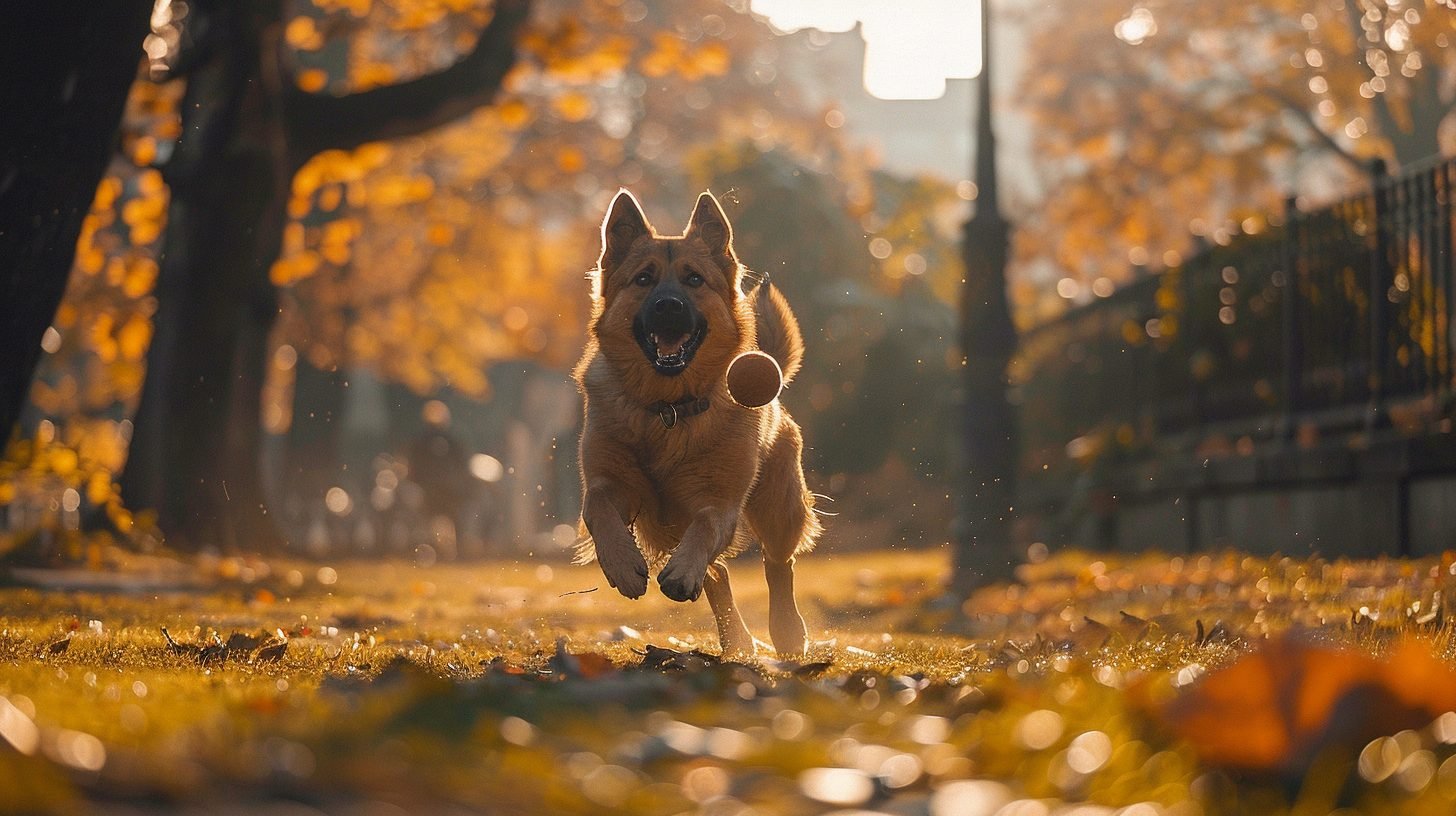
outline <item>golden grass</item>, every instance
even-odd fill
[[[851,806],[893,812],[978,813],[996,802],[1085,803],[1092,814],[1143,803],[1168,813],[1287,811],[1312,801],[1282,780],[1233,779],[1208,769],[1157,724],[1155,700],[1279,633],[1293,631],[1378,654],[1396,634],[1419,633],[1444,658],[1452,651],[1443,618],[1452,575],[1445,561],[1322,562],[1222,554],[1184,558],[1063,554],[1023,568],[1019,584],[984,590],[962,606],[939,597],[948,566],[944,553],[920,551],[811,556],[801,561],[798,584],[816,647],[806,660],[715,666],[716,643],[705,603],[676,605],[655,592],[631,602],[607,588],[595,566],[520,562],[419,567],[402,563],[206,560],[170,568],[165,577],[203,583],[200,591],[131,593],[0,588],[0,790],[0,809],[67,812],[79,802],[120,803],[145,809],[298,800],[332,813],[381,802],[418,812],[449,806],[484,812],[820,812]],[[1407,812],[1449,813],[1456,775],[1449,791],[1435,774],[1415,791],[1356,781],[1339,805],[1377,807],[1398,800]],[[757,565],[741,557],[733,582],[751,629],[763,637],[767,603]],[[633,668],[648,653],[683,669],[663,672]],[[226,651],[217,646],[238,632],[256,638]]]

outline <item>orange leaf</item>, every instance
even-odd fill
[[[1407,641],[1397,645],[1383,662],[1349,650],[1312,645],[1293,638],[1280,639],[1208,676],[1191,691],[1172,700],[1158,713],[1172,732],[1192,745],[1202,760],[1211,765],[1257,772],[1302,773],[1316,757],[1332,749],[1351,756],[1372,738],[1425,726],[1445,711],[1456,710],[1456,672],[1431,655],[1429,644]]]

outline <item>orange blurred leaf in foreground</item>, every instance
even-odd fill
[[[1208,677],[1189,692],[1173,699],[1158,711],[1163,722],[1176,735],[1190,744],[1206,764],[1245,771],[1299,773],[1330,748],[1353,754],[1372,738],[1426,726],[1443,712],[1456,710],[1456,671],[1432,655],[1430,645],[1412,640],[1400,641],[1382,661],[1344,649],[1312,645],[1291,637],[1274,641]]]

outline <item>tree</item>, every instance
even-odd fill
[[[193,0],[186,17],[160,26],[154,64],[166,76],[186,79],[181,108],[181,137],[162,169],[171,194],[157,290],[158,308],[143,390],[121,491],[130,506],[156,508],[162,528],[178,546],[266,547],[277,535],[267,519],[258,472],[260,400],[279,296],[269,272],[282,247],[290,187],[295,173],[317,154],[420,133],[453,120],[493,100],[515,58],[515,39],[529,12],[529,0],[498,0],[472,48],[453,64],[408,80],[340,95],[307,90],[308,78],[292,72],[283,38],[291,25],[281,0],[239,5],[222,0]]]
[[[0,350],[0,440],[0,447],[8,439],[24,405],[46,333],[63,294],[82,225],[110,155],[131,80],[139,62],[151,4],[148,0],[121,0],[61,11],[44,4],[15,4],[0,14],[0,107],[9,112],[7,126],[0,130]]]
[[[1032,117],[1045,197],[1018,233],[1016,253],[1023,263],[1048,250],[1058,270],[1074,278],[1119,280],[1133,266],[1175,264],[1196,235],[1221,243],[1234,233],[1261,230],[1265,214],[1281,212],[1281,199],[1294,193],[1311,200],[1335,197],[1363,184],[1368,159],[1379,155],[1402,167],[1456,147],[1451,128],[1456,101],[1456,15],[1445,0],[1279,0],[1254,4],[1211,3],[1182,0],[1130,5],[1120,0],[1049,4],[1027,13],[1034,61],[1021,86],[1024,105]],[[1023,286],[1016,293],[1022,310],[1044,311],[1057,300],[1046,287]]]

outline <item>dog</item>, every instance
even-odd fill
[[[806,649],[806,627],[794,597],[794,559],[812,549],[822,530],[802,471],[802,431],[777,399],[760,408],[747,408],[733,401],[724,383],[728,365],[741,353],[756,348],[775,358],[787,383],[800,368],[804,348],[800,328],[785,298],[767,279],[745,270],[735,254],[730,222],[712,193],[702,193],[682,236],[660,236],[647,221],[637,200],[625,188],[616,195],[601,227],[602,250],[593,280],[589,339],[574,374],[586,406],[579,456],[583,487],[579,563],[597,560],[609,584],[630,599],[640,598],[648,589],[649,563],[659,568],[656,579],[665,596],[683,603],[707,594],[724,655],[753,655],[756,644],[734,603],[726,560],[757,540],[761,547],[770,605],[770,640],[778,653],[800,655]],[[746,275],[761,280],[750,295],[741,291]]]

